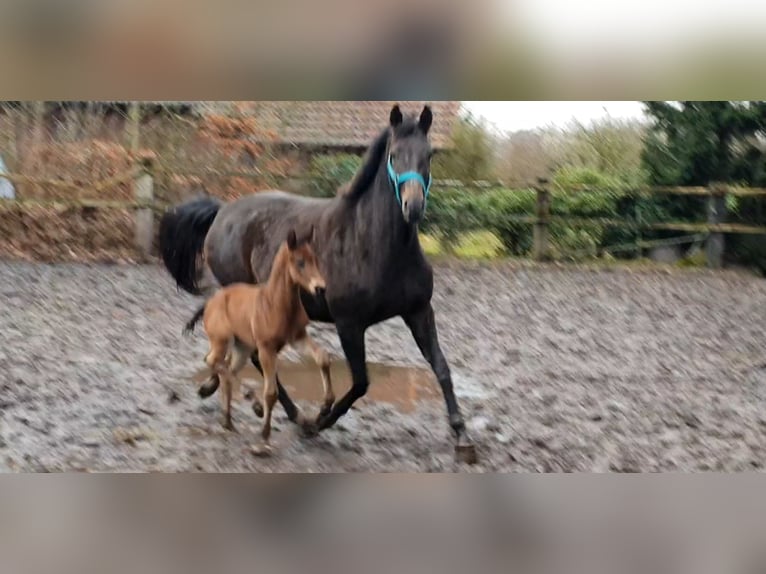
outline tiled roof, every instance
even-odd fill
[[[367,147],[387,124],[394,101],[258,101],[249,105],[261,128],[275,133],[278,142],[306,146]],[[399,103],[404,113],[420,113],[424,104],[430,103],[434,114],[434,121],[430,134],[432,145],[436,148],[450,147],[452,130],[460,109],[460,101],[425,102],[421,101],[404,101]]]

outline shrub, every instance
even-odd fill
[[[352,179],[361,164],[361,158],[352,154],[326,154],[314,156],[311,160],[309,167],[310,189],[312,195],[320,197],[333,197],[339,187]]]
[[[514,220],[514,216],[532,215],[535,213],[536,195],[535,191],[530,189],[517,190],[505,189],[498,189],[486,193],[481,199],[481,208],[484,214],[482,223],[485,228],[495,233],[501,240],[505,249],[510,253],[516,255],[524,255],[530,251],[532,244],[532,225]]]
[[[550,228],[550,248],[552,258],[556,260],[565,259],[575,261],[596,257],[603,232],[603,227],[591,225],[574,228],[563,224],[552,224]]]
[[[497,189],[479,192],[458,188],[434,189],[430,197],[424,229],[439,234],[447,246],[454,245],[461,234],[479,230],[486,230],[491,232],[502,242],[504,249],[513,254],[522,254],[527,252],[531,245],[531,226],[512,220],[514,215],[527,215],[534,213],[535,195],[533,190]]]

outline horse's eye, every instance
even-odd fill
[[[301,260],[298,260],[296,264],[299,270],[300,268],[300,270],[304,269],[305,265],[305,261]]]

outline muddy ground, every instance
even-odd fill
[[[178,292],[160,266],[45,265],[7,262],[0,267],[0,470],[13,471],[566,471],[761,470],[766,462],[766,281],[740,272],[596,270],[513,265],[450,264],[438,266],[434,304],[443,347],[452,367],[457,394],[481,459],[475,468],[455,464],[444,407],[434,380],[417,370],[425,365],[401,320],[392,320],[367,332],[368,361],[381,364],[372,369],[372,393],[334,427],[313,439],[302,439],[279,407],[276,414],[275,456],[261,460],[248,454],[260,424],[244,402],[234,412],[237,434],[221,429],[218,398],[199,399],[195,386],[206,344],[202,333],[185,340],[180,331],[198,300]],[[315,392],[303,387],[321,384],[295,367],[283,376],[307,411],[316,412]],[[333,329],[313,329],[336,357],[341,351]],[[417,368],[387,371],[387,365]]]

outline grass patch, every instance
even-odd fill
[[[428,256],[441,256],[444,252],[441,242],[437,236],[424,233],[420,233],[419,238],[420,244],[424,252]]]
[[[470,259],[492,259],[503,256],[505,250],[502,240],[496,235],[489,231],[475,231],[462,234],[459,237],[454,250],[455,255],[461,258]]]
[[[706,253],[702,249],[698,249],[677,262],[677,266],[681,268],[694,268],[705,267],[707,264],[707,258]]]

